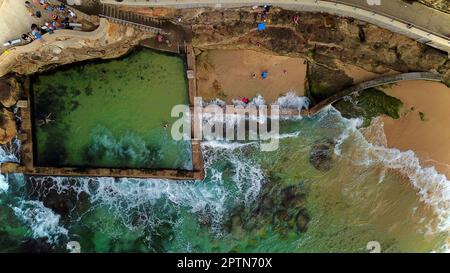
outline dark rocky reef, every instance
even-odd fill
[[[331,169],[333,165],[333,152],[335,145],[335,141],[331,139],[327,138],[328,139],[323,139],[315,143],[311,150],[309,160],[312,166],[318,170],[323,171],[327,171]]]
[[[233,234],[239,234],[243,231],[250,232],[257,230],[267,225],[272,226],[274,230],[282,235],[289,230],[294,230],[299,233],[304,233],[308,230],[308,226],[311,218],[306,208],[306,201],[307,191],[303,183],[296,184],[287,186],[278,181],[273,180],[266,183],[259,198],[251,207],[247,208],[240,207],[236,208],[229,219],[225,224],[225,230]]]
[[[19,248],[19,252],[24,253],[49,253],[54,252],[54,248],[47,240],[47,238],[36,238],[38,239],[32,238],[27,238],[21,243]]]

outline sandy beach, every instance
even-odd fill
[[[435,166],[436,170],[450,178],[450,88],[441,83],[422,81],[405,81],[392,86],[384,91],[388,94],[398,98],[403,101],[404,105],[401,118],[397,120],[387,117],[383,117],[384,127],[388,146],[397,148],[403,151],[408,150],[412,150],[420,157],[422,166]]]
[[[198,91],[204,100],[210,100],[216,98],[221,98],[229,103],[234,99],[240,99],[243,97],[252,98],[259,94],[263,96],[267,102],[274,102],[280,96],[292,90],[299,95],[304,95],[305,89],[305,79],[307,66],[304,59],[270,55],[250,50],[212,50],[204,52],[197,57],[197,75]],[[266,79],[262,79],[261,74],[263,71],[267,71],[268,75]]]
[[[306,73],[306,65],[302,59],[268,55],[263,53],[247,50],[211,50],[203,53],[197,57],[197,74],[199,94],[206,100],[217,98],[224,99],[229,103],[234,99],[245,97],[251,98],[260,93],[269,102],[273,102],[280,96],[291,90],[303,96]],[[433,166],[440,172],[450,178],[450,89],[441,83],[422,81],[406,81],[391,86],[384,90],[387,94],[399,98],[404,103],[400,119],[396,120],[389,117],[382,117],[388,146],[404,151],[413,150],[421,160],[422,166]],[[353,79],[355,84],[387,75],[399,73],[393,70],[382,75],[370,72],[353,65],[346,65],[341,67],[347,75]],[[260,75],[263,70],[268,70],[268,79],[262,79]],[[254,72],[257,78],[251,77]]]
[[[403,81],[383,90],[384,92],[401,100],[404,104],[402,111],[401,118],[397,120],[384,116],[381,120],[384,125],[384,130],[386,137],[388,147],[400,149],[402,151],[410,150],[414,151],[421,161],[421,164],[426,167],[434,166],[436,170],[450,178],[450,88],[441,83],[424,81]],[[382,75],[370,72],[356,66],[346,64],[343,68],[345,73],[354,80],[355,84],[374,79],[378,77],[394,74],[399,72],[391,71]]]

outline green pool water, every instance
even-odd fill
[[[167,55],[147,49],[140,49],[125,57],[107,61],[91,62],[73,65],[54,72],[36,76],[33,80],[32,87],[34,110],[33,118],[35,131],[35,159],[40,166],[70,166],[147,168],[192,169],[191,146],[190,141],[175,141],[170,136],[171,124],[177,119],[170,116],[172,106],[179,104],[188,104],[188,94],[183,60],[178,56]],[[47,118],[47,122],[42,122]]]

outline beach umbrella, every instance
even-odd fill
[[[261,31],[265,29],[266,25],[266,23],[264,22],[262,22],[258,24],[258,31]]]
[[[268,72],[267,71],[263,71],[261,75],[262,78],[265,79],[267,78]]]

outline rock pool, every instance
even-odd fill
[[[147,49],[140,49],[120,59],[74,64],[52,72],[38,75],[32,80],[33,107],[33,119],[35,131],[35,164],[42,166],[59,166],[175,169],[192,170],[191,145],[189,141],[176,141],[171,138],[170,132],[171,124],[177,119],[170,116],[172,106],[180,104],[188,104],[188,96],[184,63],[179,56],[163,54]]]

